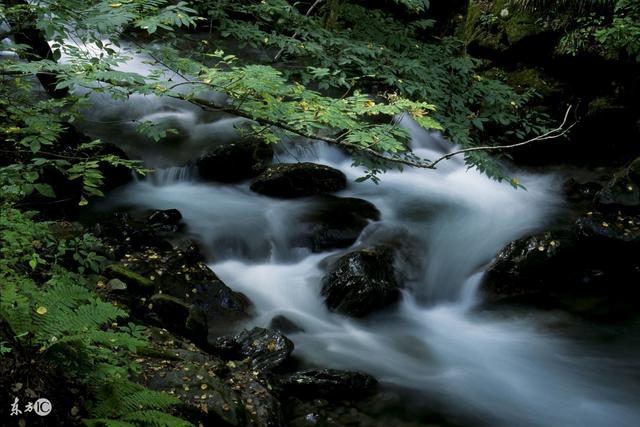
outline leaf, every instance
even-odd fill
[[[34,184],[35,189],[42,195],[46,197],[55,198],[56,196],[54,191],[52,187],[47,184],[38,183]]]

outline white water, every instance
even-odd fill
[[[383,240],[396,242],[406,257],[397,263],[409,281],[399,306],[365,320],[353,320],[327,311],[320,296],[321,261],[329,255],[348,251],[317,254],[289,246],[290,236],[296,232],[296,217],[310,207],[310,200],[280,200],[263,197],[249,191],[248,184],[226,185],[201,182],[192,171],[176,168],[159,171],[155,176],[133,183],[110,196],[111,203],[158,209],[176,208],[181,211],[190,234],[201,241],[212,261],[212,269],[231,287],[246,294],[255,304],[257,315],[250,323],[266,326],[275,315],[283,314],[306,331],[291,335],[299,356],[316,365],[368,371],[382,381],[408,390],[428,407],[435,403],[481,424],[510,426],[640,426],[638,386],[628,374],[637,375],[637,365],[629,367],[612,355],[602,355],[555,333],[536,317],[507,318],[479,316],[471,310],[477,302],[476,290],[486,265],[505,243],[541,228],[554,215],[560,204],[550,177],[518,175],[528,191],[514,189],[467,170],[459,160],[445,161],[437,171],[412,169],[384,174],[381,185],[352,183],[361,174],[341,152],[318,144],[310,151],[279,153],[280,161],[311,160],[340,168],[352,182],[339,196],[361,197],[377,205],[383,220],[369,225],[355,246]],[[143,119],[171,120],[183,134],[177,146],[133,150],[154,165],[180,165],[197,155],[207,143],[221,143],[234,138],[230,119],[215,121],[182,104],[160,105],[156,98],[141,97],[124,103],[102,103],[90,118],[94,120],[134,116]],[[412,132],[416,154],[434,159],[447,144],[406,122]]]

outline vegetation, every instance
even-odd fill
[[[16,362],[30,360],[45,372],[59,372],[65,380],[86,390],[90,400],[81,410],[86,425],[190,425],[170,414],[178,399],[143,388],[132,380],[139,367],[133,362],[135,353],[149,345],[143,327],[127,322],[127,311],[100,296],[105,285],[99,276],[105,263],[98,240],[89,233],[64,229],[68,223],[52,222],[45,206],[70,202],[64,191],[77,189],[77,199],[71,197],[71,204],[82,206],[103,195],[106,167],[124,167],[144,175],[142,164],[109,152],[103,143],[77,134],[73,126],[89,103],[90,93],[105,93],[119,100],[138,94],[174,98],[207,109],[249,119],[249,132],[271,145],[284,139],[324,141],[352,153],[356,163],[366,167],[365,179],[377,180],[386,168],[408,166],[432,168],[442,159],[421,159],[410,152],[408,131],[399,123],[406,116],[425,129],[442,132],[452,143],[461,145],[467,164],[499,180],[505,175],[486,150],[546,134],[549,117],[526,107],[538,94],[532,89],[516,90],[501,81],[481,75],[482,62],[467,55],[460,39],[435,35],[426,0],[397,0],[382,10],[344,0],[291,3],[284,0],[253,1],[225,0],[191,2],[163,0],[7,0],[0,2],[2,51],[15,53],[0,60],[0,227],[2,246],[0,253],[0,357]],[[567,37],[594,40],[612,57],[640,59],[640,7],[636,1],[597,2],[597,8],[580,7],[582,15]],[[147,76],[118,68],[129,59],[130,48],[146,56],[156,67]],[[261,60],[214,48],[227,37],[268,54]],[[173,131],[159,123],[141,122],[139,131],[158,141]],[[522,0],[523,7],[540,9],[547,3]],[[212,101],[211,92],[223,93],[225,102]],[[556,7],[572,7],[581,2],[558,2]],[[169,80],[169,72],[179,74],[180,80]]]

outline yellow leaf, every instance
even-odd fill
[[[111,2],[110,7],[114,8],[118,8],[122,6],[122,3],[112,3]]]
[[[41,315],[45,315],[48,311],[48,309],[47,308],[43,306],[39,306],[36,310],[37,314]]]

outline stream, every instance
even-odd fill
[[[85,125],[94,135],[119,144],[134,158],[141,158],[157,172],[112,192],[98,208],[177,209],[182,213],[187,235],[201,243],[212,268],[229,287],[248,296],[255,306],[255,315],[250,324],[267,327],[274,316],[283,315],[305,331],[287,335],[295,344],[295,354],[310,365],[361,370],[373,375],[385,386],[401,389],[417,406],[437,405],[452,413],[462,414],[474,425],[527,426],[640,426],[640,392],[637,362],[628,355],[603,350],[586,330],[574,337],[566,330],[579,327],[561,315],[526,312],[508,316],[498,312],[477,310],[481,300],[477,292],[485,268],[506,243],[549,225],[564,208],[555,176],[509,171],[521,180],[525,190],[494,181],[473,170],[468,170],[460,158],[444,162],[437,170],[408,169],[384,173],[380,184],[353,182],[364,173],[344,153],[320,143],[287,143],[277,150],[276,162],[310,161],[335,167],[346,174],[350,185],[336,196],[366,199],[381,211],[381,221],[370,223],[352,248],[320,253],[290,244],[298,228],[297,218],[313,206],[314,198],[279,200],[251,192],[248,183],[220,184],[202,181],[187,162],[198,157],[208,146],[236,140],[238,119],[204,113],[191,106],[150,97],[133,97],[125,102],[108,100],[96,95]],[[392,241],[401,249],[397,267],[406,279],[401,303],[388,310],[358,321],[327,310],[319,293],[324,259],[381,241]],[[430,134],[406,119],[403,123],[411,132],[415,154],[433,159],[454,148],[437,135]],[[180,134],[163,143],[154,143],[137,134],[130,123],[108,124],[117,119],[160,121],[180,130]],[[127,65],[140,72],[143,61]]]

